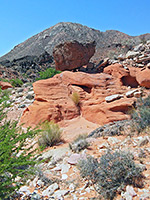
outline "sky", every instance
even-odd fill
[[[101,31],[112,30],[118,30],[125,33],[133,36],[142,34],[146,33],[150,33],[150,0],[0,0],[0,56],[1,56],[10,51],[13,47],[29,38],[30,37],[60,22],[76,22]]]

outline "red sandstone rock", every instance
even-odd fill
[[[133,67],[128,69],[128,70],[123,67],[123,65],[117,63],[115,64],[110,65],[104,69],[104,73],[111,74],[115,79],[116,77],[118,81],[118,85],[119,84],[127,86],[136,87],[138,86],[138,83],[136,79],[136,67],[134,70]]]
[[[12,85],[10,83],[6,82],[0,81],[0,86],[2,89],[3,90],[10,88],[12,88]]]
[[[65,84],[72,85],[83,86],[87,87],[92,88],[92,87],[101,86],[101,87],[106,85],[106,82],[105,81],[109,80],[109,82],[112,78],[113,77],[107,74],[102,73],[100,74],[89,74],[82,72],[78,72],[74,73],[67,71],[64,72],[60,75],[62,80]]]
[[[138,70],[136,74],[136,78],[140,86],[148,88],[150,88],[150,69],[148,68],[147,68],[143,70]]]
[[[122,78],[124,76],[128,76],[129,74],[129,70],[124,69],[123,65],[117,63],[115,64],[109,65],[108,67],[104,68],[104,73],[106,73],[112,75],[113,77]]]
[[[124,98],[126,99],[120,99],[110,103],[103,102],[100,104],[94,104],[90,106],[84,106],[82,112],[82,116],[89,121],[102,125],[103,125],[110,122],[121,120],[129,119],[130,117],[130,116],[126,114],[126,113],[130,107],[131,108],[133,104],[135,99],[133,99],[133,98],[128,101],[128,99]]]
[[[25,110],[21,119],[20,123],[24,123],[26,127],[27,126],[34,126],[43,121],[48,120],[52,120],[56,122],[65,120],[69,120],[81,115],[86,119],[90,121],[102,125],[114,121],[128,119],[129,117],[126,113],[129,108],[131,107],[134,102],[135,98],[127,99],[124,94],[128,91],[127,87],[117,83],[119,78],[118,78],[106,73],[94,74],[89,74],[81,72],[72,72],[66,71],[51,78],[46,80],[42,80],[38,81],[33,84],[35,95],[35,99],[34,103]],[[115,94],[123,94],[125,98],[122,98],[113,102],[109,103],[105,102],[105,97],[109,96]],[[71,97],[74,91],[80,94],[80,102],[79,107],[74,104]]]
[[[73,102],[70,96],[70,92],[68,87],[69,86],[62,83],[60,76],[56,76],[50,79],[37,81],[33,84],[35,95],[35,99],[34,103],[25,110],[23,116],[20,123],[24,123],[28,126],[34,126],[46,120],[52,121],[50,120],[52,120],[56,122],[63,120],[68,120],[76,117],[80,114],[79,113],[78,109]]]
[[[94,55],[95,51],[95,46],[96,46],[95,42],[88,43],[86,44],[82,44],[76,41],[69,41],[62,44],[57,45],[54,49],[53,52],[53,56],[55,61],[56,69],[59,70],[63,71],[66,70],[71,70],[80,67],[84,65],[87,65],[91,57]]]

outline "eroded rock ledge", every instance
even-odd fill
[[[34,103],[25,110],[21,119],[21,123],[23,123],[27,126],[31,126],[33,127],[39,123],[46,120],[52,120],[58,122],[65,120],[69,120],[75,118],[80,115],[86,119],[92,122],[102,125],[111,122],[121,120],[129,119],[127,112],[132,106],[136,100],[136,98],[133,91],[133,95],[125,95],[129,91],[135,90],[135,88],[141,84],[143,87],[142,74],[144,72],[134,68],[134,73],[133,68],[125,69],[122,65],[118,64],[114,64],[109,66],[105,68],[104,73],[89,74],[82,72],[73,72],[65,71],[57,75],[50,79],[37,81],[33,85],[35,95],[35,99]],[[71,97],[74,92],[78,93],[80,97],[80,101],[79,106],[75,105]],[[106,101],[106,97],[117,94],[121,97],[110,101],[111,102]],[[140,92],[137,94],[142,94],[139,87],[135,92]],[[150,70],[146,68],[146,73],[150,75]],[[138,75],[141,73],[141,76]]]

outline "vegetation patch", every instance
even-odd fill
[[[17,79],[11,79],[10,82],[13,87],[21,87],[23,85],[23,81],[19,80],[21,79],[15,78]]]
[[[8,79],[0,78],[0,81],[6,82],[10,82]]]
[[[43,149],[48,146],[52,146],[60,142],[61,141],[61,137],[62,131],[59,127],[59,125],[51,121],[52,122],[46,121],[45,122],[41,124],[41,132],[38,142],[40,147]]]
[[[26,132],[22,131],[20,127],[17,126],[17,121],[11,122],[7,120],[6,119],[6,114],[4,110],[7,106],[6,102],[9,98],[8,93],[5,91],[0,90],[1,99],[0,100],[0,199],[14,199],[16,194],[16,189],[20,189],[19,188],[23,183],[29,174],[33,173],[33,167],[36,162],[35,161],[33,153],[33,152],[29,149],[33,147],[27,148],[26,145],[26,139],[28,138],[32,138],[39,131],[27,129],[27,131]],[[16,177],[21,177],[21,183],[16,182]]]
[[[35,80],[47,79],[52,77],[57,74],[61,73],[61,71],[58,71],[54,68],[48,68],[44,71],[39,72],[39,78],[38,78]]]
[[[141,181],[144,176],[142,174],[142,170],[134,161],[133,156],[131,153],[122,151],[118,151],[112,152],[113,151],[109,151],[101,157],[99,162],[97,159],[96,159],[90,156],[85,160],[80,160],[78,164],[78,167],[80,171],[81,176],[91,181],[92,181],[96,191],[99,193],[102,198],[112,200],[115,196],[117,192],[121,192],[127,184],[128,185],[133,185],[138,187],[142,187],[142,181]]]
[[[80,97],[79,93],[75,92],[74,91],[71,97],[72,100],[76,106],[79,106],[80,98]]]
[[[90,145],[87,141],[87,139],[86,141],[87,135],[85,134],[81,134],[83,135],[79,135],[73,142],[69,144],[70,149],[74,152],[79,153],[80,151],[85,149],[89,147]]]
[[[23,81],[22,81],[19,79],[18,78],[9,80],[10,79],[6,79],[0,78],[0,81],[7,82],[8,82],[14,87],[21,87],[23,85]]]
[[[131,116],[133,120],[133,128],[137,130],[138,134],[139,133],[145,129],[149,127],[150,127],[150,97],[149,95],[146,99],[140,98],[137,102],[136,107],[131,114]]]

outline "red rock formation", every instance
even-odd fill
[[[138,86],[138,84],[135,77],[135,73],[133,73],[133,70],[131,74],[130,72],[130,67],[129,69],[125,69],[123,66],[123,65],[117,63],[115,64],[110,65],[104,69],[104,73],[111,74],[115,79],[116,77],[118,81],[118,85],[119,84],[127,86],[136,87]]]
[[[139,69],[138,70],[136,74],[136,78],[140,86],[147,88],[150,88],[150,69],[148,68],[147,68],[143,70]]]
[[[125,69],[123,66],[123,65],[117,63],[115,64],[109,65],[108,67],[104,68],[104,71],[103,72],[108,74],[112,75],[112,76],[117,78],[120,79],[124,76],[128,76],[129,74],[129,70]]]
[[[27,126],[34,126],[43,121],[48,120],[53,120],[57,122],[74,118],[81,114],[84,118],[92,122],[100,124],[104,124],[110,122],[118,120],[128,119],[129,117],[126,113],[129,107],[131,107],[134,102],[135,98],[126,99],[125,94],[129,89],[120,82],[118,85],[120,78],[126,74],[126,72],[120,76],[120,75],[113,76],[109,74],[104,73],[96,74],[88,74],[81,72],[72,72],[66,71],[51,78],[46,80],[42,80],[38,81],[33,84],[35,95],[35,99],[34,103],[25,110],[21,119],[20,123],[24,123],[26,127]],[[105,100],[105,96],[106,97],[113,94],[122,94],[125,96],[108,104]],[[71,98],[73,92],[79,93],[80,97],[80,102],[79,107],[75,105]]]
[[[85,44],[82,44],[76,41],[71,41],[61,44],[57,45],[54,49],[53,51],[53,55],[55,62],[56,69],[62,71],[67,70],[71,70],[82,66],[88,64],[88,63],[90,59],[94,54],[95,52],[95,48],[96,44],[94,42]]]
[[[33,85],[35,94],[35,99],[34,103],[25,110],[23,116],[21,120],[21,123],[25,123],[26,125],[33,126],[38,124],[43,121],[48,120],[53,120],[56,122],[67,119],[71,119],[78,116],[79,114],[78,109],[74,104],[70,97],[70,92],[68,88],[68,85],[64,84],[63,83],[60,76],[54,76],[56,77],[50,79],[37,81]]]
[[[140,69],[142,68],[129,67],[130,75],[130,76],[134,78],[135,82],[133,80],[132,83],[133,85],[133,81],[137,87],[138,85],[146,88],[150,88],[150,69],[148,68],[144,68]]]
[[[3,90],[10,88],[12,88],[12,85],[10,83],[6,82],[0,81],[0,86],[2,89]]]

